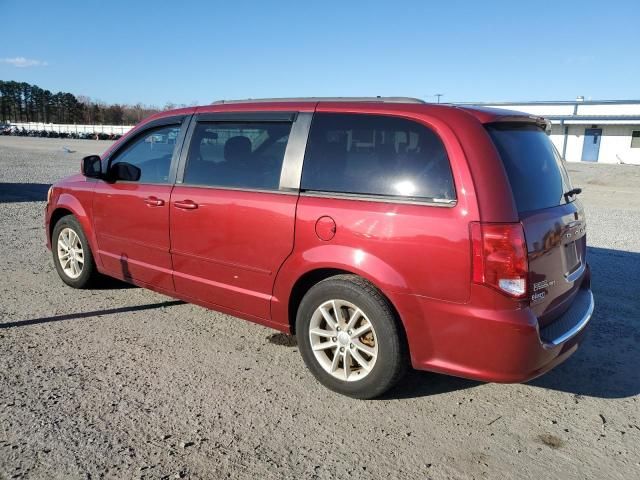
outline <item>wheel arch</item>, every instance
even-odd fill
[[[72,215],[79,223],[89,243],[89,247],[93,253],[95,263],[99,270],[102,266],[97,248],[97,241],[91,220],[83,204],[87,202],[83,202],[75,196],[68,193],[62,193],[58,198],[49,217],[48,228],[47,234],[50,246],[53,241],[52,235],[56,224],[60,219],[67,215]]]
[[[57,207],[52,213],[50,218],[47,235],[48,235],[48,239],[51,243],[53,240],[53,231],[58,221],[62,218],[69,215],[74,215],[72,211],[65,207]]]
[[[346,270],[335,268],[316,268],[305,273],[297,279],[291,289],[291,293],[288,300],[287,317],[291,333],[295,335],[295,326],[297,310],[304,296],[313,286],[321,281],[334,276],[349,274],[355,274]]]
[[[391,310],[400,328],[401,335],[408,350],[410,345],[407,339],[406,329],[398,310],[391,298],[372,280],[356,272],[341,268],[329,268],[319,267],[306,272],[297,279],[292,288],[288,303],[288,321],[291,334],[295,334],[295,326],[297,313],[300,303],[305,295],[313,286],[322,281],[332,277],[343,275],[351,275],[356,276],[370,284],[377,289],[388,303]]]

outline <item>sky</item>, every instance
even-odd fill
[[[111,103],[180,104],[206,104],[218,99],[306,96],[412,96],[435,102],[439,93],[443,102],[496,101],[574,100],[579,94],[588,99],[640,99],[640,10],[636,1],[426,1],[387,0],[383,1],[240,1],[82,1],[0,0],[0,80],[25,81],[53,91],[65,91]]]

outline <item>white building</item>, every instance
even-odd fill
[[[578,97],[577,101],[553,101],[509,103],[473,103],[477,105],[521,111],[546,118],[552,122],[551,139],[558,150],[567,161],[577,162],[584,161],[606,163],[640,164],[640,100],[622,100],[588,101]]]

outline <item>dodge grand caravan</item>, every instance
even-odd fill
[[[58,274],[70,286],[84,289],[105,275],[296,335],[303,360],[316,378],[329,389],[357,398],[375,398],[395,384],[408,367],[493,382],[522,382],[534,378],[563,361],[577,349],[594,308],[586,257],[586,221],[582,206],[540,118],[513,111],[427,104],[411,98],[305,99],[218,102],[212,105],[161,112],[140,124],[101,156],[84,157],[81,173],[52,185],[46,207],[46,236]]]

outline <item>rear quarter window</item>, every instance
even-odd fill
[[[416,122],[400,118],[380,115],[319,113],[314,115],[303,168],[301,186],[302,190],[409,199],[426,200],[438,202],[451,203],[455,200],[455,189],[448,157],[442,142],[435,132]]]
[[[504,165],[519,213],[553,207],[566,203],[564,193],[571,189],[569,180],[563,164],[548,136],[543,130],[535,125],[525,124],[495,124],[487,127],[488,131]]]

